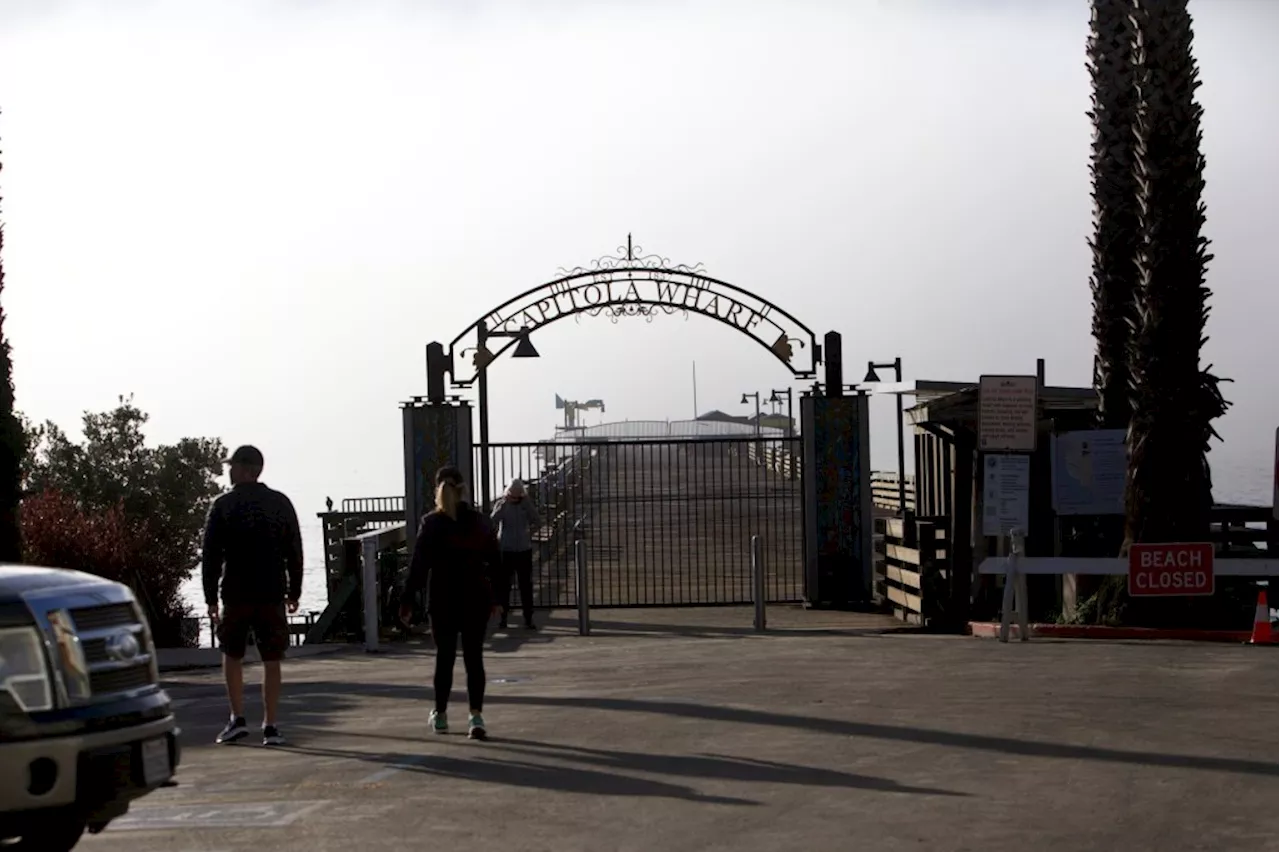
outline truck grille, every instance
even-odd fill
[[[153,683],[150,667],[148,663],[135,666],[101,671],[90,671],[90,684],[92,693],[95,697],[147,687]]]
[[[138,624],[139,619],[132,604],[118,603],[85,608],[75,609],[70,612],[78,632],[82,632],[120,626],[130,626]]]
[[[89,696],[94,700],[153,685],[156,681],[152,661],[155,651],[150,642],[138,611],[132,603],[114,603],[68,610],[74,624],[88,675]],[[136,653],[125,657],[113,655],[113,644],[126,634],[132,636]]]

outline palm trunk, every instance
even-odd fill
[[[1126,488],[1126,542],[1204,541],[1209,532],[1212,487],[1207,455],[1215,421],[1228,407],[1218,386],[1220,380],[1199,366],[1209,308],[1205,272],[1209,260],[1208,241],[1202,234],[1206,214],[1202,200],[1204,159],[1200,151],[1202,108],[1196,103],[1197,69],[1191,52],[1192,28],[1186,0],[1133,0],[1134,26],[1133,61],[1139,77],[1134,159],[1138,190],[1140,242],[1137,255],[1139,311],[1129,346],[1132,415],[1128,439],[1129,464]]]
[[[22,555],[18,510],[21,491],[21,467],[26,448],[25,432],[14,411],[14,393],[10,347],[4,332],[4,311],[0,304],[0,562],[20,562]],[[0,221],[0,296],[3,292],[4,277],[3,262],[4,223]]]
[[[1099,397],[1098,422],[1099,428],[1128,428],[1131,413],[1128,359],[1128,341],[1137,317],[1136,305],[1138,230],[1138,194],[1134,163],[1134,128],[1137,99],[1135,70],[1131,60],[1133,33],[1131,12],[1132,0],[1093,0],[1087,54],[1093,88],[1091,117],[1094,127],[1091,170],[1094,206],[1094,232],[1090,244],[1093,256],[1091,286],[1094,308],[1092,329],[1095,340],[1094,385]]]

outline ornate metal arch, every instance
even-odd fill
[[[822,355],[816,336],[807,326],[773,303],[749,291],[706,275],[701,264],[690,266],[674,263],[659,254],[648,254],[628,236],[627,243],[613,254],[598,258],[584,267],[560,268],[558,278],[521,293],[476,320],[449,343],[448,356],[453,384],[466,387],[475,382],[481,369],[532,332],[569,317],[604,316],[615,322],[628,317],[640,317],[650,322],[662,315],[703,315],[741,332],[771,353],[800,380],[815,378]]]

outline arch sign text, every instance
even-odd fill
[[[704,274],[700,267],[674,266],[658,255],[646,255],[628,239],[628,245],[619,249],[618,255],[600,258],[588,266],[563,271],[558,279],[523,293],[486,314],[451,342],[449,349],[454,384],[465,386],[474,382],[482,368],[525,336],[566,317],[605,316],[614,322],[633,316],[649,321],[664,315],[700,315],[729,326],[750,337],[774,355],[799,379],[815,377],[821,354],[815,335],[794,317],[776,305],[752,293]]]

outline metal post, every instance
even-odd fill
[[[482,511],[487,514],[490,510],[490,463],[487,373],[488,364],[482,362],[479,370],[478,381],[478,406],[480,449],[480,486],[478,495]],[[484,351],[487,338],[487,328],[485,320],[477,322],[477,354]]]
[[[895,395],[897,402],[897,445],[899,508],[901,516],[905,522],[907,515],[907,507],[905,495],[905,456],[902,391],[900,387]],[[903,380],[901,358],[897,357],[894,362],[896,382],[901,385]]]
[[[1021,530],[1013,529],[1009,531],[1010,551],[1006,559],[1005,587],[1003,591],[1001,621],[999,636],[1000,642],[1007,642],[1014,611],[1018,614],[1020,633],[1020,641],[1029,641],[1029,626],[1026,575],[1019,570],[1019,561],[1023,547]]]
[[[365,646],[366,652],[373,653],[379,651],[379,620],[378,569],[377,561],[378,549],[378,539],[372,536],[362,541],[361,563],[363,592]]]
[[[589,592],[587,572],[586,543],[580,539],[574,542],[576,578],[576,592],[578,615],[578,627],[580,635],[585,636],[590,635],[589,606]]]
[[[795,427],[794,423],[793,402],[793,389],[788,387],[787,392],[788,431],[787,434],[788,438],[794,438]]]
[[[758,632],[764,632],[766,628],[765,577],[765,569],[762,551],[762,543],[759,535],[752,535],[751,540],[751,565],[753,589],[754,611],[754,629]]]

